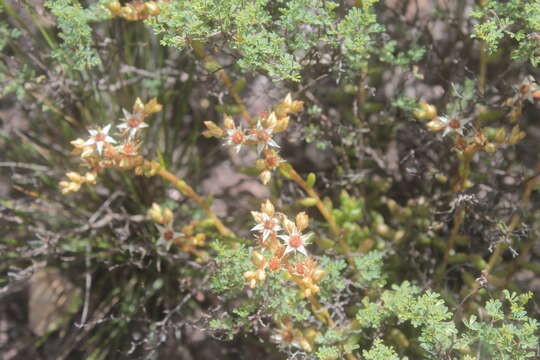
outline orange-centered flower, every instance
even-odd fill
[[[278,237],[285,242],[286,248],[284,254],[285,255],[289,253],[298,251],[307,257],[307,252],[305,248],[307,242],[311,236],[311,233],[302,235],[302,234],[295,225],[292,225],[290,231],[288,235],[281,235]]]
[[[124,114],[123,123],[117,126],[120,129],[128,133],[128,139],[135,137],[138,131],[143,128],[148,127],[148,124],[144,123],[143,118],[143,114],[139,112],[129,113],[127,110],[123,109],[122,110]]]
[[[109,124],[101,129],[95,130],[89,130],[90,137],[83,145],[87,146],[91,145],[95,145],[97,151],[101,156],[104,145],[109,143],[113,144],[117,142],[113,138],[108,135],[111,125]]]

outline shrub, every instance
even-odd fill
[[[176,1],[48,0],[42,4],[1,0],[0,50],[1,105],[2,195],[1,282],[7,333],[1,356],[8,358],[235,358],[256,354],[259,358],[352,359],[530,359],[538,357],[538,315],[533,294],[538,281],[538,179],[536,119],[540,94],[538,78],[540,6],[528,1],[480,1],[473,11],[460,1],[447,8],[435,3],[419,7],[415,1],[209,1]]]

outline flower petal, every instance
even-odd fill
[[[268,139],[268,144],[273,147],[278,148],[280,148],[280,146],[271,138]]]
[[[98,153],[99,154],[101,155],[103,147],[103,142],[99,141],[101,142],[96,142],[96,145]]]
[[[286,251],[285,249],[284,255],[286,255],[291,252],[296,250],[292,247],[288,246],[287,245]]]
[[[259,231],[264,229],[264,224],[258,224],[252,228],[251,231]]]

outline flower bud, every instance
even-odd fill
[[[92,156],[94,153],[94,148],[89,146],[87,148],[86,146],[80,156],[83,159]]]
[[[72,145],[73,146],[78,149],[82,148],[86,145],[84,145],[85,141],[83,139],[79,138],[70,142]]]
[[[158,103],[156,98],[152,98],[148,103],[144,105],[144,113],[150,115],[148,114],[152,114],[161,111],[163,107],[162,105]],[[147,4],[149,3],[145,3],[145,5]]]
[[[437,116],[437,112],[436,107],[430,104],[424,102],[420,102],[420,109],[413,112],[414,116],[419,119],[435,119]]]
[[[445,128],[446,126],[444,123],[436,119],[427,123],[426,125],[429,130],[435,132],[439,131]]]
[[[246,280],[253,279],[255,277],[255,273],[252,271],[248,271],[244,272],[243,276]]]
[[[114,1],[107,4],[105,5],[112,14],[113,15],[117,15],[121,9],[122,7],[122,6],[119,1]]]
[[[144,112],[145,107],[143,103],[139,97],[137,97],[133,106],[133,112],[137,112],[141,113]]]
[[[66,172],[66,177],[68,177],[71,181],[76,183],[80,183],[84,182],[84,181],[83,177],[79,174],[75,172],[68,172],[67,174]]]
[[[504,127],[500,127],[502,128],[499,128],[495,135],[495,140],[499,143],[504,143],[504,142],[506,138],[507,133],[505,128]]]
[[[497,148],[496,148],[495,144],[491,143],[487,143],[484,147],[484,150],[488,153],[490,154],[494,154],[496,152]]]
[[[260,253],[256,251],[254,251],[252,255],[252,261],[255,265],[259,265],[263,263],[265,261],[264,256]]]
[[[265,280],[266,276],[265,271],[263,270],[259,270],[257,273],[257,280],[260,280],[258,281],[263,282]]]
[[[222,129],[217,126],[214,122],[210,121],[205,121],[204,124],[208,129],[209,130],[204,131],[203,134],[206,137],[219,137],[223,136],[224,132]]]
[[[324,270],[320,269],[316,269],[313,273],[313,279],[317,282],[321,280],[326,274],[326,272]]]
[[[313,351],[312,347],[309,342],[305,339],[301,339],[303,340],[300,340],[299,344],[302,348],[303,350],[307,352],[311,352]]]
[[[206,234],[202,233],[197,233],[194,238],[194,245],[199,246],[204,246],[206,237]]]
[[[149,1],[145,3],[144,4],[143,13],[148,15],[151,16],[155,16],[159,14],[160,13],[160,9],[156,2],[154,1]]]
[[[289,107],[289,111],[294,114],[296,114],[300,112],[302,110],[304,102],[302,101],[293,101],[291,105]]]
[[[261,210],[266,214],[271,217],[274,215],[275,211],[275,209],[272,203],[268,200],[266,200],[261,206]]]
[[[251,279],[250,283],[249,284],[250,288],[255,288],[256,286],[256,281],[255,279]]]
[[[166,224],[172,223],[173,219],[173,214],[171,210],[172,209],[166,208],[162,211],[163,217],[163,223]]]
[[[133,7],[129,6],[124,6],[119,10],[118,15],[124,18],[129,21],[134,21],[138,19],[137,13],[135,9]]]
[[[301,231],[308,227],[309,225],[309,219],[308,215],[304,212],[301,212],[297,214],[296,219],[296,224],[297,228]]]
[[[160,206],[156,203],[153,203],[151,207],[148,211],[148,215],[152,220],[153,221],[159,223],[163,223],[163,219],[162,210]]]
[[[289,234],[295,231],[296,230],[296,226],[293,222],[286,218],[284,218],[283,221],[283,225],[285,229]]]
[[[284,131],[288,128],[290,118],[287,116],[278,120],[274,128],[274,131],[272,132],[276,133]]]
[[[235,129],[235,124],[233,118],[228,115],[226,115],[224,119],[224,126],[225,128],[230,130]]]
[[[259,176],[260,179],[263,184],[266,185],[270,182],[272,175],[270,171],[266,170],[262,172],[261,172]]]
[[[87,172],[85,175],[85,181],[89,183],[95,184],[96,182],[96,174],[91,172]]]

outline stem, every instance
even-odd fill
[[[331,231],[335,236],[339,237],[341,233],[337,224],[332,214],[326,207],[315,190],[303,180],[303,179],[289,163],[282,163],[288,165],[287,173],[293,181],[297,183],[310,197],[316,200],[316,205],[318,209],[329,225]]]
[[[478,90],[481,96],[482,95],[483,95],[485,91],[486,76],[487,68],[486,44],[483,40],[480,45],[480,60],[479,69]]]
[[[481,40],[479,54],[480,59],[479,60],[479,69],[478,90],[481,96],[485,91],[486,76],[487,66],[486,45],[485,41]],[[479,0],[479,5],[482,9],[485,5],[485,0]]]
[[[450,253],[455,245],[463,220],[465,216],[465,210],[462,206],[456,213],[454,218],[454,222],[449,239],[446,246],[443,258],[443,262],[437,272],[437,281],[439,284],[442,280],[448,264],[449,258]]]
[[[367,65],[360,70],[360,76],[358,81],[357,102],[358,107],[357,118],[357,126],[361,125],[364,120],[365,122],[365,107],[367,96],[366,87],[366,83],[368,72],[368,67]]]
[[[187,184],[181,179],[180,179],[168,171],[162,168],[157,170],[157,175],[161,176],[164,179],[174,184],[181,193],[195,201],[206,213],[207,215],[212,221],[214,225],[221,235],[228,237],[234,236],[231,230],[228,229],[214,213],[211,209],[206,200],[200,196]],[[151,166],[149,161],[145,161],[145,165]]]
[[[444,276],[448,264],[450,252],[453,250],[462,224],[465,216],[465,208],[460,207],[458,211],[455,213],[453,221],[453,226],[447,243],[445,249],[443,257],[443,262],[437,270],[436,281],[440,284]],[[469,151],[465,150],[459,164],[457,181],[453,189],[455,193],[465,190],[467,180],[470,172],[470,164],[475,151]]]

